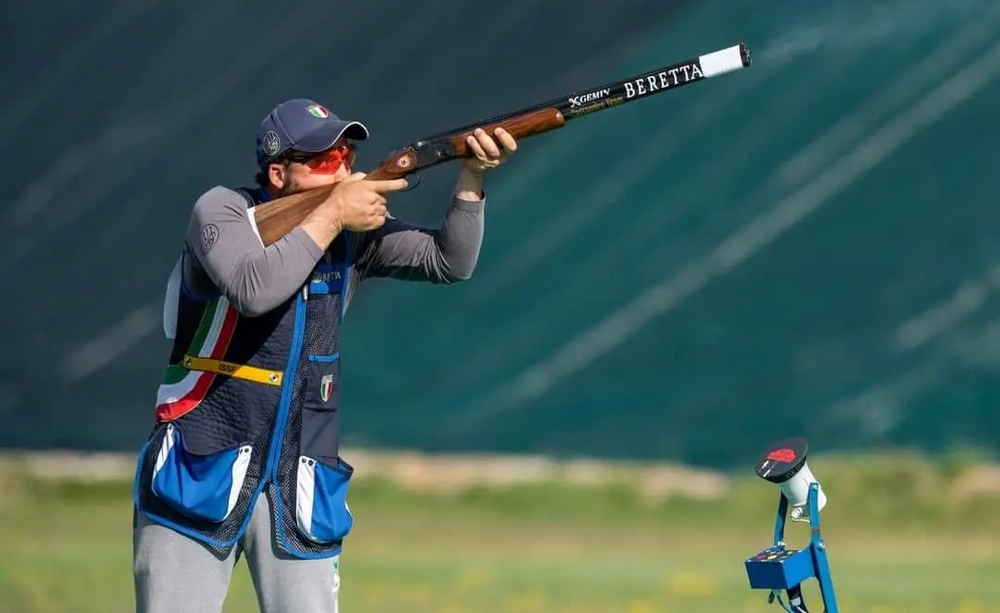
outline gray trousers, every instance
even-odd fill
[[[279,551],[273,540],[268,496],[264,494],[259,497],[243,539],[223,558],[199,542],[177,532],[149,521],[141,513],[137,514],[133,540],[134,547],[133,560],[136,606],[136,613],[221,613],[233,570],[240,558],[245,557],[256,592],[261,613],[338,613],[339,557],[319,560],[299,560]]]

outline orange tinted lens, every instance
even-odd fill
[[[351,144],[333,149],[310,160],[305,164],[310,168],[312,172],[320,174],[335,174],[345,163],[349,171],[353,164],[355,156],[354,148]]]

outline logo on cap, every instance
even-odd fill
[[[264,151],[269,155],[273,155],[278,152],[280,145],[280,139],[278,135],[275,131],[268,131],[264,137],[262,146]]]
[[[329,116],[329,112],[326,108],[322,106],[317,104],[309,105],[306,110],[312,115],[318,118],[326,118]]]

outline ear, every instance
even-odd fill
[[[268,176],[271,183],[276,188],[280,190],[284,187],[287,181],[287,169],[281,164],[273,163],[268,166]]]

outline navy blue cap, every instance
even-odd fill
[[[290,149],[308,152],[320,152],[330,148],[342,136],[355,140],[366,140],[369,135],[368,129],[360,122],[343,120],[322,105],[312,100],[304,98],[297,98],[280,103],[263,119],[258,129],[256,143],[256,154],[259,167],[264,167]]]

